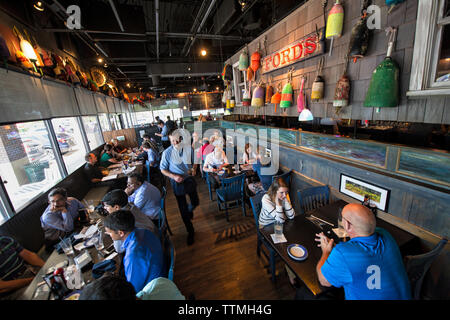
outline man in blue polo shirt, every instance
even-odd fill
[[[164,264],[163,252],[160,240],[153,233],[146,229],[135,228],[135,222],[133,214],[129,211],[125,210],[119,210],[107,216],[104,221],[105,233],[109,235],[113,241],[123,241],[122,248],[124,252],[123,265],[126,279],[134,286],[136,292],[140,291],[151,281],[156,278],[168,276]]]
[[[347,242],[342,242],[333,247],[333,240],[328,239],[323,233],[317,234],[317,239],[322,250],[322,256],[316,267],[319,280],[322,285],[328,287],[332,286],[344,288],[346,300],[406,300],[411,299],[411,291],[409,282],[399,249],[395,241],[387,231],[381,228],[376,228],[376,222],[375,217],[369,209],[360,204],[347,204],[342,211],[342,223],[345,230],[351,239]]]
[[[193,211],[199,204],[199,200],[196,188],[196,183],[193,177],[191,176],[192,172],[189,167],[191,162],[190,155],[188,151],[193,149],[192,148],[189,141],[183,141],[180,130],[174,130],[169,133],[169,135],[171,146],[163,152],[160,167],[162,174],[170,178],[171,183],[178,205],[182,219],[188,233],[187,244],[191,246],[194,242],[194,229],[191,220],[193,217]],[[187,204],[186,195],[189,195],[191,203]]]
[[[161,119],[158,124],[159,128],[162,130],[161,133],[156,133],[154,134],[161,137],[161,142],[164,148],[165,149],[166,149],[170,146],[169,135],[169,128]]]

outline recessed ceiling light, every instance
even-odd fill
[[[204,49],[201,50],[201,55],[204,56],[208,55],[207,54],[207,51]]]
[[[103,59],[102,58],[98,58],[98,62],[101,63],[103,62]]]

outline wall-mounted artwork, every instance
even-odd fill
[[[338,156],[352,160],[382,167],[385,167],[387,148],[381,144],[371,143],[354,140],[340,138],[320,136],[320,135],[301,133],[301,146],[307,148],[317,151]]]
[[[424,178],[438,182],[443,182],[448,185],[450,185],[450,156],[448,155],[433,153],[432,152],[426,153],[417,152],[404,149],[400,152],[398,171],[412,176]]]
[[[340,180],[340,192],[341,192],[349,196],[362,202],[366,194],[378,208],[383,211],[387,211],[387,207],[388,203],[390,190],[385,189],[383,188],[364,181],[342,174],[341,173]]]

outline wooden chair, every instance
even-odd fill
[[[300,204],[300,210],[303,215],[319,207],[329,204],[329,186],[320,186],[318,187],[313,187],[298,191],[298,197]]]
[[[289,171],[284,173],[280,175],[274,176],[272,178],[272,183],[278,178],[282,178],[286,183],[290,190],[290,182],[291,178],[292,170]]]
[[[228,213],[229,205],[230,201],[242,206],[244,216],[246,216],[245,199],[245,194],[244,190],[245,182],[245,174],[241,174],[234,177],[221,179],[221,187],[215,191],[216,193],[219,211],[225,210],[226,216],[227,221],[229,221]]]
[[[269,266],[271,274],[271,278],[274,283],[276,281],[275,272],[276,265],[275,267],[276,252],[269,243],[268,244],[264,237],[259,230],[259,215],[261,211],[262,204],[261,203],[262,198],[264,195],[264,193],[260,193],[250,198],[251,205],[255,222],[257,233],[257,254],[260,258],[261,246],[262,245],[267,249],[268,253],[263,250],[262,251],[264,255],[269,262]]]

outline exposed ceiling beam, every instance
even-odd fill
[[[185,56],[187,56],[196,39],[196,34],[200,32],[203,26],[212,10],[212,9],[216,2],[216,0],[212,0],[209,6],[207,11],[204,16],[196,32],[190,42],[190,44],[185,54]],[[183,54],[183,51],[182,52]]]
[[[123,33],[125,31],[122,24],[121,20],[117,11],[114,3],[113,0],[109,0],[110,5],[113,11],[120,28]]]
[[[190,30],[190,34],[193,34],[198,25],[199,21],[200,22],[203,11],[206,6],[207,0],[203,0],[201,5],[198,11],[195,19]],[[183,53],[187,48],[188,44],[189,46],[190,39],[187,39],[181,52]]]
[[[159,63],[159,56],[160,52],[159,51],[159,0],[155,0],[155,12],[156,36],[156,50],[157,60]]]
[[[57,33],[80,33],[105,34],[125,36],[140,37],[155,36],[156,32],[137,33],[113,32],[109,31],[89,30],[73,30],[67,29],[49,28],[45,28],[47,29],[42,29],[43,31]],[[228,41],[250,41],[254,38],[250,37],[234,36],[208,34],[196,34],[196,38],[201,39],[219,40]],[[159,36],[165,38],[191,38],[194,36],[189,33],[163,32],[159,32]],[[99,41],[120,41],[120,39],[114,39],[108,38],[110,39],[93,39]]]

